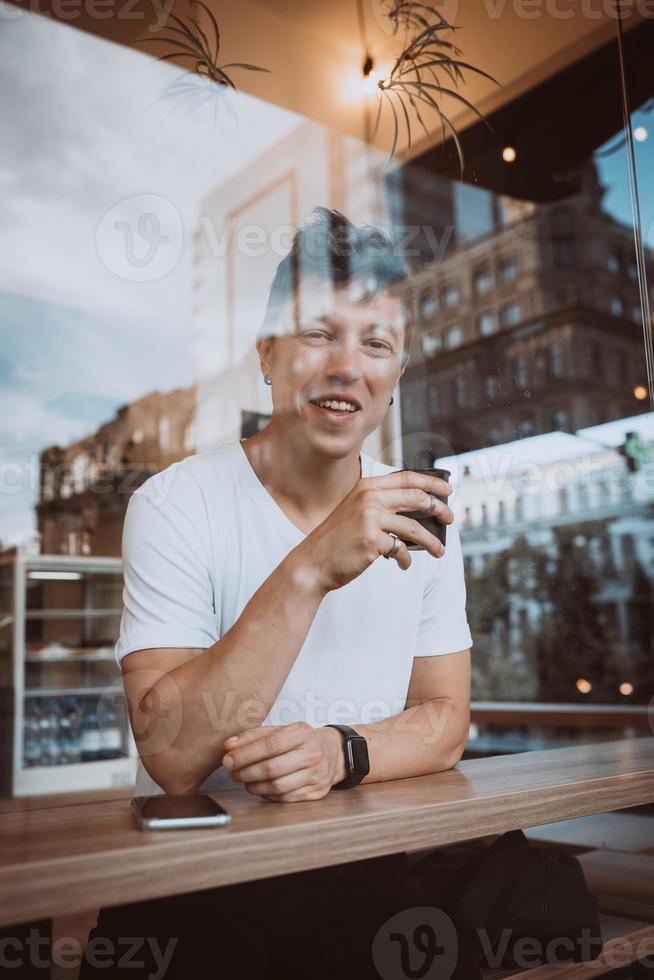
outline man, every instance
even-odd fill
[[[279,264],[257,345],[264,381],[271,385],[273,410],[269,424],[253,438],[185,459],[148,480],[131,498],[123,529],[124,609],[117,649],[141,761],[136,793],[192,793],[240,782],[248,792],[281,804],[321,799],[334,787],[407,777],[451,768],[460,759],[468,732],[471,640],[465,613],[465,590],[459,537],[453,525],[448,530],[447,549],[406,512],[422,510],[451,526],[453,512],[434,495],[446,496],[452,489],[436,476],[397,472],[361,452],[362,440],[379,426],[406,365],[411,317],[405,270],[387,238],[375,228],[355,228],[339,213],[317,208],[312,221],[296,234],[290,254]],[[356,771],[350,771],[343,743],[352,738],[359,744]],[[417,543],[425,550],[409,552],[405,542]]]

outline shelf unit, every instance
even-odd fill
[[[122,563],[120,558],[58,555],[33,555],[18,548],[0,553],[0,795],[18,796],[134,785],[137,753],[130,729],[119,669],[114,659],[114,645],[118,635],[122,606]],[[65,761],[65,753],[54,753],[55,765],[25,764],[25,721],[29,711],[37,714],[49,697],[55,701],[60,712],[67,703],[63,698],[75,698],[80,712],[97,720],[85,722],[85,736],[95,747],[88,761]]]

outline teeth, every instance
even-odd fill
[[[355,412],[356,408],[351,403],[343,401],[331,401],[321,401],[317,403],[320,407],[329,408],[335,410]]]

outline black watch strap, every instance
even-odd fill
[[[336,724],[323,726],[337,728],[344,737],[344,755],[347,774],[343,780],[333,785],[331,789],[345,789],[357,785],[370,771],[367,740],[352,728],[346,725]]]

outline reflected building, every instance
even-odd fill
[[[420,322],[402,385],[402,432],[431,431],[456,453],[556,430],[572,431],[647,410],[641,386],[646,387],[642,321],[632,228],[618,222],[601,207],[605,192],[592,161],[577,172],[578,193],[558,202],[538,205],[474,189],[454,203],[456,227],[443,254],[414,273]],[[647,254],[649,278],[654,272],[654,257]],[[412,188],[404,186],[408,199]]]
[[[477,627],[484,634],[483,619],[488,617],[492,642],[510,659],[517,683],[513,698],[545,696],[541,685],[543,669],[528,640],[539,633],[544,615],[571,602],[591,637],[601,635],[601,657],[626,670],[641,670],[648,660],[654,678],[654,454],[654,412],[570,432],[552,432],[438,461],[453,471],[456,489],[452,500],[465,557],[469,607],[474,619],[478,605],[491,601],[483,581],[491,582],[493,609],[484,610]],[[647,464],[631,473],[621,450],[628,432],[636,432],[649,451]],[[578,648],[567,651],[575,669],[581,669],[586,650]],[[484,657],[492,655],[479,634]],[[570,594],[556,594],[563,581]],[[644,690],[635,691],[641,703]]]
[[[130,496],[148,477],[193,452],[195,448],[195,386],[164,393],[156,391],[119,408],[114,418],[90,435],[66,447],[50,446],[40,453],[40,480],[37,522],[41,554],[99,555],[120,555],[123,520]]]

